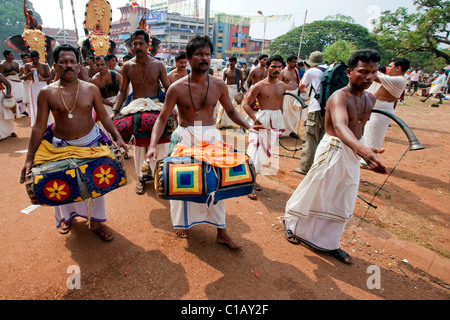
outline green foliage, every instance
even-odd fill
[[[443,49],[443,45],[447,46],[450,45],[450,1],[438,0],[415,0],[414,3],[417,7],[417,13],[409,13],[407,9],[403,7],[398,8],[395,12],[388,11],[384,11],[379,19],[377,27],[374,31],[381,46],[388,49],[395,55],[404,55],[413,52],[426,52],[433,53],[434,57],[444,59],[447,64],[450,64],[450,55]]]
[[[343,40],[339,40],[324,49],[323,53],[324,55],[324,60],[330,62],[328,63],[332,63],[340,60],[346,63],[352,54],[357,50],[355,45],[347,41]]]
[[[25,19],[22,0],[0,0],[0,52],[4,52],[3,51],[8,48],[4,42],[8,37],[24,33],[23,32]],[[33,10],[34,16],[37,19],[38,23],[41,23],[41,18],[38,13],[34,12],[33,5],[30,1],[27,1],[27,6],[29,10]],[[15,55],[17,57],[19,56],[16,52]]]
[[[323,52],[327,47],[340,40],[345,41],[354,45],[355,49],[366,48],[379,49],[375,36],[369,33],[368,29],[360,25],[343,21],[329,20],[321,20],[304,25],[304,36],[300,55],[307,58],[312,51],[319,51]],[[302,26],[300,26],[273,40],[270,46],[270,55],[278,54],[284,56],[291,54],[298,54],[302,30]]]

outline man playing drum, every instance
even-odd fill
[[[94,109],[105,129],[116,139],[118,149],[127,147],[106,111],[103,105],[100,91],[95,85],[78,79],[79,66],[79,55],[77,50],[69,45],[61,45],[54,50],[54,65],[60,80],[42,89],[38,97],[38,111],[35,124],[32,131],[25,163],[21,174],[23,179],[31,170],[35,155],[44,137],[51,136],[51,144],[56,148],[65,146],[84,147],[98,146],[103,135],[94,121],[92,114]],[[56,223],[62,234],[66,233],[70,230],[72,219],[76,216],[89,217],[88,209],[86,201],[82,201],[54,207]],[[92,230],[98,234],[102,240],[109,241],[113,239],[113,234],[102,222],[106,221],[104,197],[93,198],[93,206],[90,215]],[[55,120],[50,131],[47,127],[47,120],[51,111]]]
[[[223,140],[220,133],[216,128],[213,119],[216,104],[219,100],[228,115],[236,124],[252,131],[262,128],[262,126],[250,126],[234,108],[229,98],[227,86],[223,80],[209,75],[209,68],[213,46],[209,37],[196,35],[187,43],[186,52],[191,67],[191,72],[188,76],[181,79],[169,87],[164,105],[153,129],[150,146],[146,156],[149,159],[155,159],[157,143],[159,138],[163,132],[165,124],[175,105],[177,105],[179,114],[179,126],[177,130],[178,143],[191,147],[202,141],[209,143]],[[188,201],[170,200],[172,222],[178,236],[187,238],[187,229],[197,224],[206,223],[217,227],[217,242],[228,246],[233,249],[241,248],[241,244],[234,241],[228,234],[225,228],[225,208],[224,201],[219,201],[208,209],[204,203],[196,203]]]
[[[132,95],[133,99],[148,98],[152,100],[159,99],[161,94],[160,80],[166,91],[170,84],[164,64],[160,61],[150,56],[149,53],[150,39],[148,33],[143,30],[137,30],[131,35],[132,44],[132,48],[136,56],[124,64],[122,71],[122,81],[119,92],[112,111],[113,118],[120,113],[120,110],[126,98],[130,82],[132,86]],[[143,175],[141,168],[147,151],[145,147],[140,147],[134,146],[134,163],[138,181],[136,188],[136,193],[141,195],[145,193],[145,182],[151,178]],[[158,159],[167,155],[168,143],[158,145]],[[153,161],[150,165],[153,171],[154,166]],[[129,105],[131,99],[124,104]]]

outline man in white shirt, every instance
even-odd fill
[[[315,154],[317,147],[325,132],[324,117],[321,112],[321,107],[319,102],[315,96],[320,94],[320,85],[324,71],[327,67],[323,60],[323,55],[320,51],[311,52],[309,59],[303,62],[309,66],[309,68],[305,73],[301,81],[299,88],[301,92],[310,84],[311,84],[313,92],[310,99],[310,103],[308,109],[308,118],[306,122],[305,129],[303,136],[303,140],[300,163],[300,168],[295,168],[294,171],[301,174],[306,174],[309,170],[313,163]]]
[[[409,88],[407,93],[409,96],[412,87],[414,86],[414,95],[416,95],[418,88],[418,84],[423,73],[420,67],[417,67],[410,75],[410,83]]]
[[[446,82],[447,78],[445,74],[445,70],[444,69],[440,69],[439,71],[438,69],[438,77],[432,82],[432,86],[427,97],[424,99],[419,100],[422,102],[426,102],[427,99],[434,95],[438,97],[440,101],[436,104],[432,104],[431,106],[434,107],[438,107],[440,103],[441,104],[443,103],[442,98],[442,89],[446,86]]]

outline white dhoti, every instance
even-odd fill
[[[23,95],[22,102],[25,104],[29,104],[30,102],[30,86],[31,80],[25,80],[23,81],[22,94]]]
[[[14,131],[14,115],[11,109],[3,107],[2,102],[1,104],[2,99],[3,101],[4,95],[2,91],[0,91],[0,140],[10,136]]]
[[[318,250],[335,250],[339,248],[339,243],[346,223],[353,215],[359,185],[360,169],[359,157],[347,146],[335,137],[325,134],[316,151],[314,163],[309,171],[286,204],[285,213],[286,229],[290,230],[298,237],[306,241]]]
[[[440,84],[431,86],[429,93],[430,94],[436,94],[441,93],[442,89],[442,85],[438,85]]]
[[[197,203],[186,201],[170,200],[172,222],[175,229],[187,229],[198,224],[207,224],[212,225],[218,228],[225,228],[225,204],[223,200],[219,201],[215,204],[211,204],[209,208],[207,207],[205,203]],[[210,143],[222,141],[222,136],[215,126],[191,126],[189,127],[178,127],[177,132],[178,142],[189,147],[191,147],[202,141]]]
[[[300,116],[302,108],[299,106],[299,102],[293,97],[289,95],[285,95],[283,102],[283,117],[285,125],[285,130],[283,133],[283,137],[287,136],[291,133],[296,131],[297,121],[300,120]],[[292,91],[287,91],[288,93],[297,94],[299,90],[294,90]]]
[[[41,81],[39,82],[30,82],[30,108],[29,106],[31,121],[31,127],[33,127],[35,123],[37,115],[37,98],[40,91],[42,89],[46,86],[47,86],[47,82]],[[47,123],[49,126],[52,122],[52,117],[50,113]]]
[[[381,114],[372,112],[370,118],[367,122],[364,129],[364,140],[366,145],[374,147],[379,149],[382,147],[389,124],[391,119]],[[390,102],[377,100],[375,104],[374,109],[383,110],[394,114],[394,102]],[[364,160],[361,160],[361,163],[365,164]]]
[[[89,199],[85,201],[77,202],[59,206],[54,206],[56,226],[58,229],[63,221],[69,223],[73,218],[78,216],[95,221],[102,222],[106,221],[106,213],[104,195],[93,199]],[[94,127],[90,133],[84,137],[75,140],[63,141],[55,137],[53,139],[53,145],[56,147],[62,143],[62,146],[76,146],[80,147],[99,146],[98,137],[100,134],[98,126],[94,125]],[[97,142],[92,144],[92,140]]]
[[[278,140],[285,130],[285,126],[283,116],[280,110],[259,110],[256,114],[256,119],[265,127],[269,130],[259,130],[258,133],[249,133],[247,154],[252,159],[257,174],[274,175],[278,170],[277,162],[271,163],[274,157],[272,156],[279,153],[275,150],[278,146]],[[271,164],[270,168],[265,171],[263,167],[269,164],[270,162]],[[253,125],[253,120],[249,122]]]
[[[22,102],[23,100],[23,87],[22,80],[17,76],[19,75],[10,75],[6,77],[11,85],[11,94],[17,102]]]
[[[234,122],[230,119],[220,103],[218,103],[218,113],[216,121],[216,124],[220,127],[231,127],[233,123]],[[228,89],[229,97],[232,103],[235,108],[237,107],[237,103],[234,98],[238,91],[237,90],[237,84],[233,84],[235,85],[227,85]]]

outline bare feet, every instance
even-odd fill
[[[238,243],[233,241],[229,235],[227,233],[225,229],[222,229],[218,228],[217,231],[218,231],[216,240],[218,243],[226,245],[232,249],[238,249],[242,247],[242,244]]]
[[[183,238],[187,238],[188,236],[188,231],[185,229],[175,229],[175,232],[178,237]]]

